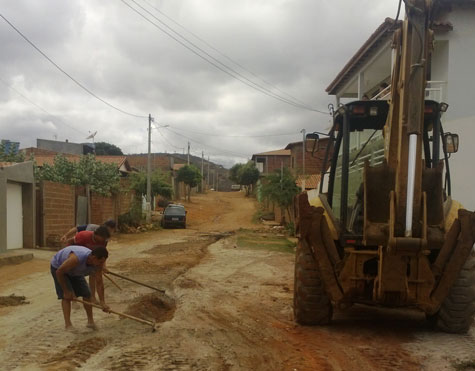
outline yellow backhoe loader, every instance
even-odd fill
[[[390,100],[356,101],[336,107],[323,167],[319,197],[309,201],[307,193],[297,195],[295,212],[299,239],[295,265],[294,315],[297,322],[304,325],[329,324],[334,309],[343,309],[354,303],[359,303],[392,307],[417,307],[441,330],[454,333],[467,333],[475,313],[475,214],[463,209],[460,204],[451,198],[449,157],[458,149],[458,135],[444,132],[441,121],[448,104],[425,100],[426,72],[433,39],[431,25],[431,0],[405,0],[406,8],[405,21],[396,25],[393,39],[394,57]],[[352,144],[356,135],[363,144],[356,148]],[[306,148],[315,148],[316,135],[310,138],[314,143]]]

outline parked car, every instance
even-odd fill
[[[179,227],[186,228],[186,215],[187,211],[186,211],[184,206],[180,204],[169,204],[164,210],[162,219],[161,224],[163,228],[172,227]]]

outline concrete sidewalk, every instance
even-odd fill
[[[29,249],[19,249],[15,250],[11,250],[4,253],[0,253],[0,266],[18,264],[28,261],[33,259],[34,256],[33,251],[35,250]]]

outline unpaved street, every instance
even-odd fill
[[[453,370],[456,363],[475,360],[474,331],[464,337],[431,332],[420,313],[355,306],[345,313],[337,313],[331,327],[308,328],[295,325],[292,318],[293,274],[293,250],[285,239],[269,228],[251,222],[256,209],[253,200],[245,198],[241,193],[212,193],[194,197],[192,204],[187,204],[189,222],[186,230],[174,229],[115,237],[110,246],[109,269],[166,290],[166,295],[114,277],[122,291],[105,280],[107,301],[113,309],[159,322],[158,330],[153,333],[150,327],[95,310],[96,321],[100,329],[93,331],[85,327],[86,319],[82,307],[74,306],[72,316],[75,332],[65,332],[60,305],[56,298],[49,268],[50,251],[35,251],[35,260],[18,265],[0,267],[0,296],[24,296],[28,304],[13,306],[0,305],[0,369],[97,370],[427,370]]]

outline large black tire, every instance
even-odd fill
[[[473,322],[475,314],[475,250],[473,247],[471,252],[458,277],[445,300],[436,316],[436,328],[442,331],[450,333],[467,333]]]
[[[330,300],[324,289],[323,283],[321,279],[317,264],[313,255],[306,243],[299,241],[296,253],[295,263],[294,286],[294,300],[293,305],[294,313],[294,317],[297,322],[302,325],[321,325],[328,324],[331,320],[333,312]]]

